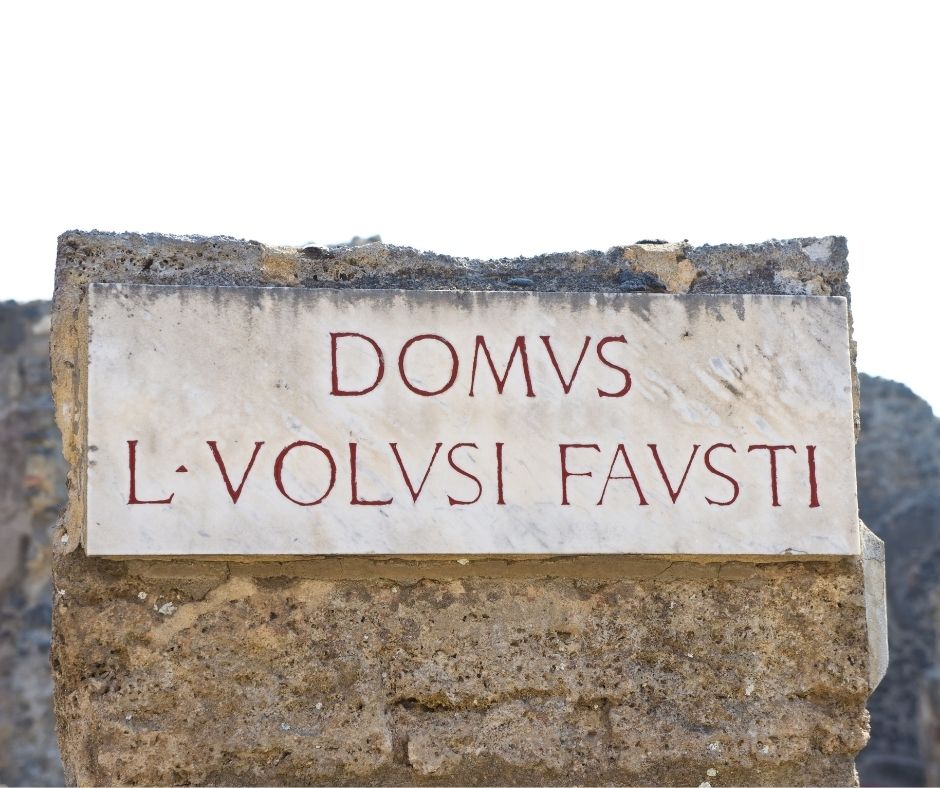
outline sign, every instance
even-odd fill
[[[90,555],[504,554],[857,554],[859,550],[847,309],[842,297],[344,290],[283,288],[98,285],[90,286],[86,548]]]

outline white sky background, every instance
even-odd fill
[[[493,257],[607,247],[647,238],[713,243],[836,234],[848,236],[860,369],[905,382],[940,410],[940,382],[935,323],[940,307],[937,232],[940,179],[940,3],[545,3],[282,3],[269,1],[250,4],[232,2],[6,3],[0,11],[0,210],[4,246],[0,264],[0,299],[51,298],[56,235],[71,228],[233,235],[276,244],[336,242],[379,232],[387,242],[464,256]]]

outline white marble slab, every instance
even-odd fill
[[[333,290],[92,285],[90,295],[86,549],[91,555],[488,554],[857,554],[859,550],[847,317],[845,299],[817,297]],[[335,394],[331,333],[367,334],[383,352],[384,374],[376,386],[362,395],[341,394],[371,387],[380,368],[374,346],[358,337],[337,337]],[[499,376],[519,343],[501,394],[485,353],[488,349]],[[776,502],[772,483],[771,454],[776,468]],[[350,443],[355,446],[355,494]]]

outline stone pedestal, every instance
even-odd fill
[[[378,244],[359,247],[288,249],[220,238],[68,233],[60,237],[52,347],[56,409],[70,471],[70,502],[56,537],[53,663],[60,744],[68,780],[83,784],[508,784],[853,784],[855,756],[868,739],[866,700],[884,670],[883,577],[877,540],[864,539],[861,557],[693,556],[358,557],[90,558],[83,547],[87,450],[88,293],[90,283],[421,289],[847,295],[845,241],[835,238],[795,240],[746,247],[649,244],[524,260],[485,262],[461,260]]]

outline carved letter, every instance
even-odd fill
[[[674,490],[671,484],[662,462],[660,458],[656,444],[647,444],[652,453],[661,475],[664,481],[669,495],[673,504],[675,504],[682,490],[693,461],[701,445],[693,444],[693,451],[690,457],[678,488]]]
[[[562,498],[561,505],[570,505],[567,494],[567,479],[571,476],[584,476],[588,477],[592,476],[592,472],[571,472],[567,470],[566,463],[566,455],[568,449],[579,448],[591,448],[600,453],[600,447],[596,444],[559,444],[560,454],[561,470]]]
[[[497,505],[505,505],[503,477],[503,451],[504,443],[498,441],[495,445],[496,449],[497,475]]]
[[[561,371],[555,355],[550,343],[550,336],[540,336],[541,339],[545,346],[552,364],[560,381],[565,395],[569,394],[586,352],[591,340],[591,336],[586,336],[578,359],[571,374],[570,379],[566,382]]]
[[[603,349],[608,343],[617,342],[628,343],[623,335],[615,337],[606,337],[600,340],[596,350],[598,357],[602,363],[611,368],[620,371],[624,378],[624,383],[622,388],[616,392],[608,392],[598,388],[597,390],[599,397],[622,397],[630,390],[632,383],[631,375],[627,369],[611,362],[604,356]]]
[[[471,378],[471,383],[469,396],[473,397],[478,357],[480,349],[482,348],[496,383],[498,393],[502,394],[513,362],[517,352],[520,354],[527,391],[527,397],[536,397],[532,385],[528,363],[525,340],[524,336],[518,336],[514,344],[502,377],[499,376],[484,338],[481,334],[476,336]]]
[[[457,377],[459,364],[456,350],[447,340],[440,336],[429,334],[424,334],[410,338],[402,347],[398,361],[399,372],[403,382],[409,390],[421,396],[435,396],[448,390],[454,383]],[[452,360],[451,374],[446,384],[440,389],[433,391],[421,389],[413,385],[406,376],[404,365],[406,353],[412,344],[425,339],[436,340],[444,344],[450,352]]]
[[[175,493],[170,494],[168,498],[157,500],[138,500],[136,492],[136,452],[137,440],[128,440],[129,464],[129,472],[130,478],[128,504],[169,504],[173,499]]]
[[[736,453],[735,449],[732,444],[719,443],[711,446],[707,449],[704,455],[704,463],[707,469],[712,473],[727,480],[733,486],[733,494],[731,498],[724,502],[716,501],[711,499],[706,496],[706,500],[709,505],[714,505],[725,506],[733,504],[739,496],[740,487],[738,483],[734,478],[723,472],[718,470],[712,465],[710,457],[712,452],[718,448],[727,448]]]
[[[389,443],[397,461],[403,477],[414,503],[416,503],[422,491],[434,462],[439,451],[443,444],[439,442],[435,444],[434,451],[420,484],[416,491],[405,468],[397,447],[397,443]]]
[[[247,466],[242,476],[241,481],[237,488],[233,488],[222,458],[218,450],[217,442],[213,440],[207,442],[211,450],[216,463],[220,469],[225,485],[233,503],[237,504],[238,500],[261,447],[265,441],[256,441],[254,450]]]
[[[331,394],[335,396],[359,396],[369,393],[379,385],[384,375],[384,358],[380,347],[373,339],[363,334],[352,332],[345,332],[335,333],[331,332],[331,347],[332,369],[331,381],[332,385]],[[372,346],[378,361],[378,367],[375,380],[370,386],[360,390],[344,390],[339,387],[337,358],[338,352],[337,339],[345,337],[357,337],[366,341]]]
[[[814,445],[806,445],[809,475],[810,495],[810,499],[809,508],[815,508],[820,506],[818,495],[817,479],[816,472],[815,452],[817,447]]]
[[[376,500],[361,499],[358,497],[357,474],[357,444],[353,442],[348,444],[349,448],[350,473],[351,491],[351,505],[378,506],[388,505],[392,502],[392,498]]]
[[[463,476],[470,479],[476,483],[478,490],[476,497],[471,500],[461,500],[448,495],[448,501],[450,506],[461,505],[468,505],[476,503],[481,497],[483,488],[479,478],[456,464],[453,457],[454,452],[460,447],[478,448],[476,443],[457,443],[448,451],[448,461],[453,469]]]
[[[598,506],[603,505],[605,495],[610,480],[632,480],[639,498],[639,505],[644,506],[648,505],[636,476],[634,469],[625,448],[623,444],[618,444],[617,449],[613,458],[601,496],[597,503]],[[616,476],[612,475],[617,458],[622,456],[630,475],[622,476]]]
[[[336,480],[336,466],[330,451],[318,444],[306,441],[297,441],[284,448],[277,457],[274,466],[274,477],[277,488],[285,498],[301,506],[312,506],[321,503],[329,494],[332,490]],[[330,467],[330,482],[326,490],[321,497],[313,501],[306,502],[295,499],[287,493],[283,485],[283,464],[289,452],[301,446],[307,446],[318,450],[326,457]]]
[[[778,495],[777,470],[776,452],[780,450],[789,450],[796,453],[796,448],[792,445],[752,445],[747,448],[749,453],[754,450],[767,450],[769,454],[770,464],[771,487],[772,499],[772,506],[776,507],[780,506]]]

